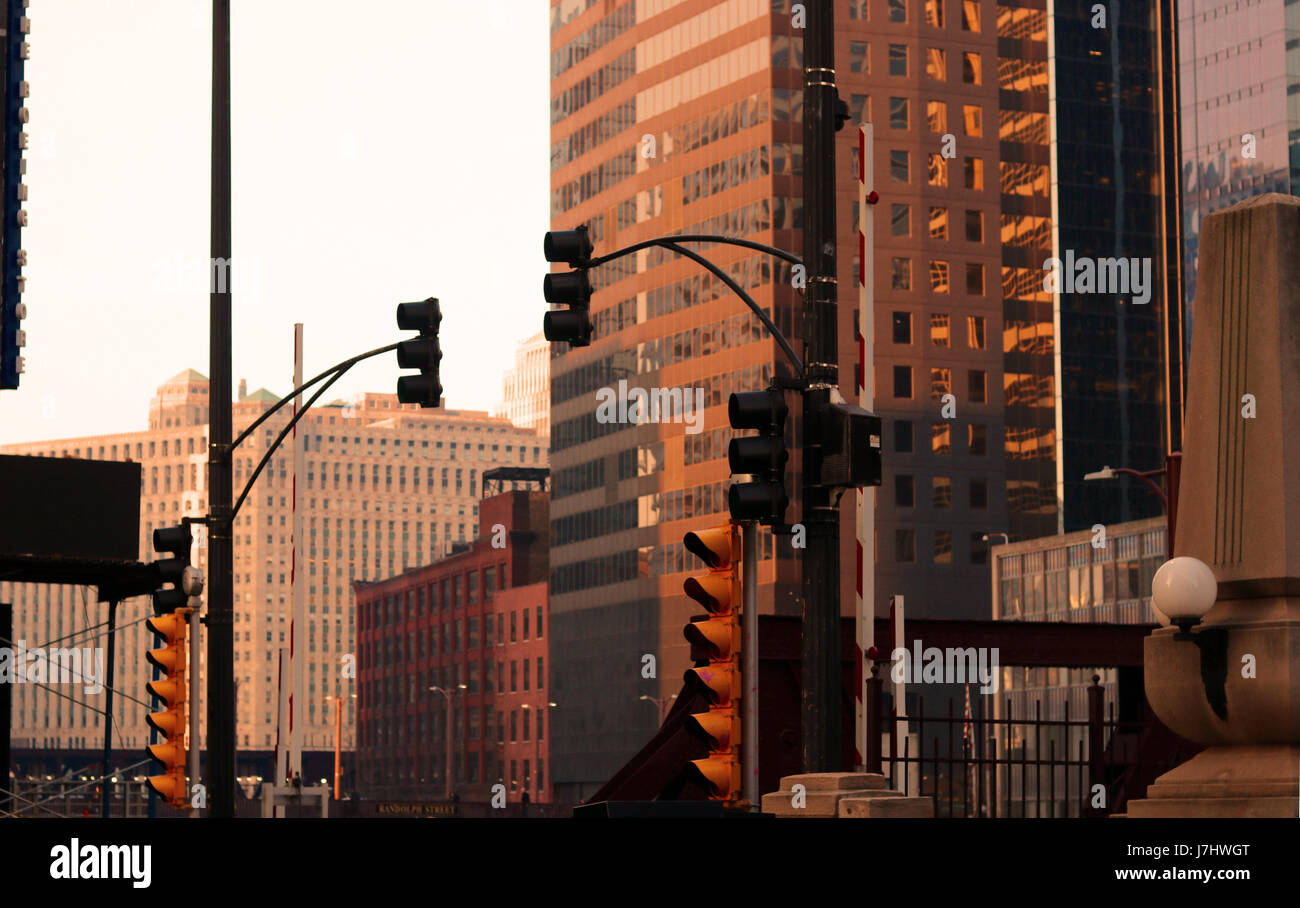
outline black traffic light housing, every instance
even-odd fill
[[[882,419],[860,407],[842,402],[831,402],[820,413],[820,437],[822,441],[819,473],[816,485],[823,488],[855,488],[881,485],[882,473],[881,442]]]
[[[160,587],[153,594],[155,614],[160,615],[169,613],[188,604],[189,594],[186,590],[186,573],[190,566],[190,559],[193,539],[189,524],[183,523],[177,526],[154,529],[153,546],[155,550],[172,556],[155,561],[153,565],[158,574]]]
[[[773,526],[782,524],[789,501],[784,482],[785,467],[789,457],[784,440],[784,428],[788,412],[783,393],[778,390],[733,393],[729,399],[729,423],[733,429],[757,429],[763,434],[732,439],[728,451],[728,459],[733,479],[728,495],[729,510],[733,520],[755,520],[764,525]],[[738,483],[734,479],[737,474],[751,474],[754,481]]]
[[[439,371],[442,355],[439,343],[439,331],[441,316],[439,301],[433,297],[423,301],[402,303],[397,306],[397,322],[399,330],[417,330],[420,337],[399,343],[397,350],[398,367],[419,369],[419,374],[399,377],[397,383],[397,395],[401,404],[418,404],[424,408],[439,407],[442,396]]]
[[[573,347],[589,346],[594,329],[588,316],[592,289],[589,277],[590,260],[594,248],[586,226],[582,225],[573,230],[547,232],[544,238],[544,254],[547,262],[566,263],[576,270],[560,273],[551,273],[544,276],[543,287],[544,298],[548,303],[568,306],[569,310],[552,310],[544,315],[543,332],[546,339],[553,342],[567,342]]]

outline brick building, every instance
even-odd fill
[[[440,798],[445,789],[447,697],[432,687],[451,692],[455,790],[464,800],[488,800],[491,785],[502,781],[515,801],[548,760],[537,737],[551,723],[534,717],[549,702],[546,652],[549,495],[545,492],[512,489],[480,502],[478,538],[470,545],[437,562],[380,581],[356,583],[358,659],[357,789],[363,798]]]

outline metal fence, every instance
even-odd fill
[[[1014,717],[1011,697],[989,709],[983,696],[970,701],[970,711],[950,698],[945,713],[927,714],[920,699],[915,716],[883,715],[880,678],[874,678],[868,712],[869,742],[880,742],[867,756],[867,771],[883,772],[904,795],[934,798],[936,817],[1102,817],[1121,812],[1129,799],[1142,797],[1149,782],[1191,755],[1186,748],[1147,747],[1155,721],[1117,721],[1114,702],[1105,703],[1105,691],[1096,674],[1087,690],[1086,714],[1071,716],[1069,697],[1064,698],[1061,717],[1044,717],[1042,700],[1035,700],[1032,717]],[[1163,728],[1162,746],[1172,738]]]

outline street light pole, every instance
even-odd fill
[[[1114,468],[1105,465],[1102,470],[1085,474],[1084,481],[1113,479],[1118,474],[1131,475],[1143,481],[1161,500],[1167,516],[1168,557],[1175,557],[1175,534],[1177,517],[1182,453],[1177,451],[1166,454],[1165,468],[1143,472],[1124,467]],[[1165,476],[1165,489],[1160,487],[1152,477]]]
[[[453,749],[453,724],[451,692],[439,686],[432,686],[427,689],[442,694],[446,700],[446,750],[444,762],[445,794],[447,800],[451,801],[453,797],[453,766],[454,762]],[[462,684],[457,687],[458,691],[466,689],[466,685]]]
[[[236,729],[236,705],[234,695],[233,599],[233,563],[231,515],[232,478],[230,448],[232,433],[231,390],[231,110],[230,87],[230,0],[213,0],[210,214],[210,294],[209,533],[208,666],[207,740],[209,817],[229,818],[234,816]],[[219,262],[221,281],[211,280]]]
[[[830,0],[808,2],[804,47],[803,173],[804,263],[807,269],[803,319],[807,384],[802,404],[802,517],[806,532],[802,563],[801,732],[802,767],[805,774],[841,769],[841,666],[840,662],[839,513],[828,489],[819,486],[822,439],[819,424],[838,382],[836,227],[834,141],[837,94],[834,65],[833,5]]]

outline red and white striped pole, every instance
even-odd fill
[[[874,361],[874,207],[876,194],[870,185],[874,183],[873,124],[864,123],[859,126],[859,191],[858,195],[859,229],[859,313],[857,387],[859,406],[874,413],[873,365]],[[859,768],[865,765],[867,750],[867,725],[866,720],[867,686],[870,674],[865,664],[866,654],[874,644],[874,560],[875,488],[858,489],[856,502],[857,532],[856,646],[855,763]]]

